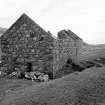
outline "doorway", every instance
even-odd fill
[[[31,62],[27,62],[26,66],[27,66],[26,72],[27,71],[28,72],[32,72],[32,63]]]

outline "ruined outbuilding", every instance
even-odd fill
[[[51,33],[49,32],[47,32],[43,29],[31,19],[25,14],[24,14],[1,36],[1,48],[3,53],[5,53],[6,54],[2,56],[2,67],[6,67],[9,73],[10,72],[11,72],[15,70],[15,69],[18,70],[30,72],[31,71],[38,71],[46,73],[49,73],[51,76],[53,65],[52,66],[53,57],[52,53],[53,48],[53,44],[54,38],[53,38]]]
[[[63,30],[59,32],[58,31],[58,36],[56,41],[54,43],[54,47],[55,45],[53,52],[53,54],[54,58],[53,56],[54,61],[53,66],[53,73],[55,78],[59,76],[59,75],[72,73],[72,72],[85,70],[87,68],[94,66],[100,67],[105,66],[105,47],[104,43],[103,45],[90,45],[86,43],[74,33],[70,30]]]
[[[58,31],[58,36],[56,41],[54,43],[54,47],[55,45],[54,50],[54,60],[53,71],[55,76],[56,74],[56,73],[61,71],[64,66],[65,66],[68,62],[70,67],[72,64],[72,63],[77,64],[78,64],[78,56],[79,50],[82,46],[83,42],[81,38],[80,38],[74,33],[70,30],[66,31],[67,30],[63,30],[59,32]],[[72,68],[69,68],[69,72],[70,70]]]
[[[2,56],[0,65],[0,69],[5,71],[8,73],[10,73],[14,71],[18,71],[27,72],[38,71],[49,75],[51,79],[58,77],[58,75],[67,74],[71,73],[75,71],[81,71],[87,68],[94,66],[101,67],[101,66],[105,66],[105,45],[90,45],[86,43],[74,33],[70,30],[63,30],[59,32],[57,38],[54,38],[50,32],[47,32],[43,29],[25,14],[24,14],[1,36],[1,44]]]

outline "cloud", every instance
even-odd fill
[[[68,29],[70,29],[76,33],[81,37],[87,42],[92,43],[105,43],[104,39],[105,29],[104,31],[105,23],[105,13],[104,15],[105,5],[104,7],[105,1],[103,0],[0,0],[0,26],[8,27],[13,24],[15,20],[17,20],[21,14],[25,12],[27,14],[37,23],[43,27],[44,29],[49,30],[55,35],[56,35],[57,31],[58,31],[65,28]]]

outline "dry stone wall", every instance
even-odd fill
[[[3,53],[5,53],[6,54],[2,56],[2,65],[3,67],[7,67],[7,70],[12,71],[16,68],[18,68],[24,71],[27,67],[25,66],[30,66],[30,69],[34,70],[38,70],[42,72],[52,72],[52,67],[53,57],[52,53],[53,47],[53,43],[54,39],[51,34],[51,33],[45,31],[37,24],[32,20],[25,14],[23,14],[6,32],[2,35],[1,40],[1,48]]]
[[[105,45],[90,45],[86,43],[75,34],[71,31],[70,30],[66,31],[67,30],[63,30],[58,33],[58,37],[54,44],[55,47],[54,48],[53,56],[54,56],[53,72],[54,76],[55,76],[61,72],[62,73],[67,72],[65,73],[76,71],[74,70],[80,71],[86,68],[94,66],[98,66],[99,67],[104,64],[105,65],[104,63],[99,63],[101,62],[105,62],[104,57],[105,59]],[[68,60],[70,60],[70,61],[69,65],[68,64]],[[70,68],[66,68],[66,66],[69,66],[69,67]],[[74,68],[75,67],[76,67],[76,69]],[[74,67],[73,66],[74,65]]]
[[[66,63],[68,59],[70,59],[73,61],[71,62],[78,63],[78,49],[80,49],[82,45],[82,40],[75,34],[71,31],[70,30],[66,31],[67,30],[63,30],[59,32],[58,35],[57,41],[54,43],[55,48],[54,49],[53,56],[54,54],[54,61],[53,72],[55,76],[58,71],[59,73],[60,68],[61,70],[62,68]]]
[[[105,58],[105,50],[105,45],[89,45],[83,42],[81,38],[80,38],[74,33],[70,30],[63,30],[59,32],[57,38],[55,39],[50,32],[47,32],[43,29],[26,15],[27,14],[23,14],[1,37],[1,45],[2,55],[1,59],[2,63],[0,63],[1,69],[7,71],[7,72],[11,72],[15,70],[28,71],[30,70],[35,71],[45,72],[46,73],[53,77],[54,76],[61,70],[63,74],[66,71],[62,71],[64,69],[66,69],[67,70],[66,73],[69,73],[69,71],[73,72],[74,69],[73,66],[77,69],[80,67],[86,68],[88,65],[94,65],[95,61],[97,61],[98,58],[102,58]],[[68,70],[65,65],[69,66]],[[102,62],[103,60],[101,59],[100,62]],[[104,59],[104,60],[105,63],[105,59]],[[93,61],[94,59],[94,63]]]

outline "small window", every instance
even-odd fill
[[[44,37],[40,37],[39,41],[43,41],[44,39]]]
[[[72,62],[71,58],[70,60],[69,58],[67,61],[67,64],[71,64]]]
[[[45,39],[45,35],[40,35],[39,40],[39,41],[43,41]]]

